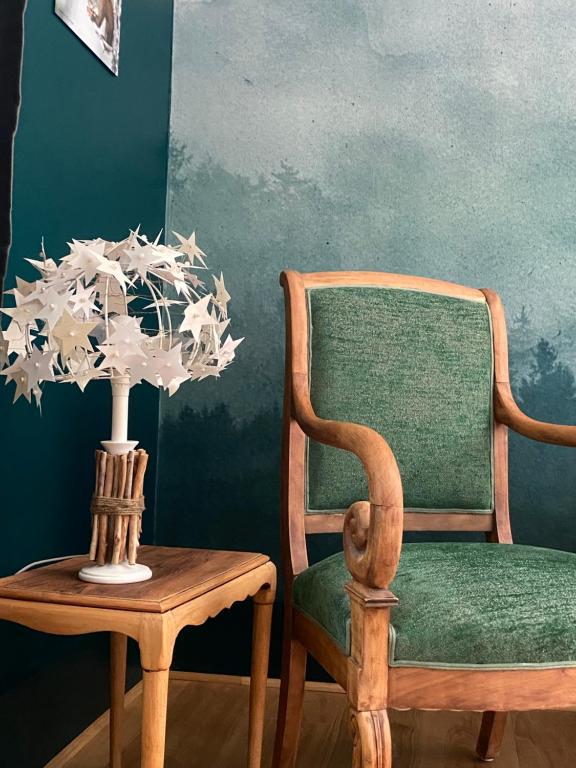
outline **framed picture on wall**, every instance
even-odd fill
[[[75,33],[83,42],[115,75],[118,75],[118,69],[120,42],[121,0],[55,0],[55,12]]]

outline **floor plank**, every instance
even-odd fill
[[[245,768],[246,729],[248,687],[234,683],[194,682],[181,680],[171,680],[170,691],[166,768]],[[394,746],[394,768],[479,768],[473,751],[480,725],[480,715],[475,713],[417,712],[394,712],[391,716]],[[498,768],[570,768],[576,755],[576,712],[548,712],[511,715]],[[351,751],[345,695],[334,692],[306,691],[303,735],[297,768],[351,768]],[[107,733],[101,732],[66,764],[66,768],[108,768]],[[136,695],[127,710],[125,768],[138,768],[141,695]],[[270,765],[278,690],[272,687],[269,691],[265,727],[264,768]]]

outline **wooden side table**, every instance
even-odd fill
[[[168,684],[175,640],[184,626],[199,625],[234,603],[252,597],[254,606],[249,726],[248,767],[260,768],[272,611],[276,586],[276,569],[267,556],[253,553],[145,546],[139,549],[139,560],[153,569],[151,581],[119,586],[88,584],[77,579],[77,572],[88,560],[78,557],[0,580],[0,618],[48,633],[73,635],[104,631],[111,632],[110,768],[122,768],[122,728],[126,666],[127,636],[138,641],[143,675],[142,749],[141,768],[162,768],[164,761]]]

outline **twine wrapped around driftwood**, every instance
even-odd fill
[[[96,465],[96,482],[91,504],[92,520],[92,534],[90,550],[90,559],[102,565],[106,563],[117,564],[125,559],[131,564],[135,564],[141,529],[141,519],[144,508],[143,483],[149,455],[142,449],[125,454],[115,455],[99,450],[95,451]]]
[[[131,499],[102,497],[98,496],[93,496],[91,504],[91,510],[92,514],[118,515],[140,515],[145,508],[144,499]]]

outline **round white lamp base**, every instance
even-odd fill
[[[143,564],[138,564],[131,565],[125,560],[124,562],[116,565],[110,564],[86,566],[79,571],[78,575],[80,579],[86,582],[101,584],[125,584],[146,581],[152,577],[152,572],[150,568]]]

